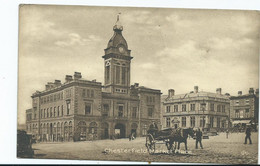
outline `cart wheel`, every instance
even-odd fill
[[[155,142],[153,136],[150,134],[149,133],[146,137],[146,144],[145,144],[149,153],[149,154],[153,154],[155,151]]]

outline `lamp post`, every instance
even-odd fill
[[[202,130],[204,131],[205,123],[204,110],[205,112],[206,102],[205,104],[204,100],[203,98],[203,103],[201,104],[203,113],[203,126]]]

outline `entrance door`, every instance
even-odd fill
[[[109,138],[108,129],[109,128],[105,128],[104,131],[104,139],[108,139]]]
[[[126,136],[125,131],[125,126],[122,124],[119,123],[115,125],[115,132],[116,138],[125,138],[126,137],[125,134]]]

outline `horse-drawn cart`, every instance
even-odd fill
[[[146,141],[145,145],[149,153],[150,154],[151,154],[155,153],[156,149],[156,144],[165,144],[169,152],[171,151],[174,153],[176,149],[176,143],[178,143],[178,151],[180,147],[180,143],[185,143],[185,148],[187,153],[187,139],[189,134],[192,138],[194,135],[194,133],[192,128],[182,129],[180,128],[178,129],[170,128],[164,130],[159,131],[153,130],[148,130],[148,134],[146,136]],[[173,147],[173,143],[175,143],[175,146],[173,150]]]

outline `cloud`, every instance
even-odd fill
[[[61,40],[55,42],[55,45],[62,47],[72,46],[79,45],[83,46],[85,45],[92,44],[89,42],[97,42],[101,41],[101,38],[99,36],[91,35],[90,35],[86,38],[82,38],[79,34],[75,33],[69,33],[65,39],[61,41]]]

